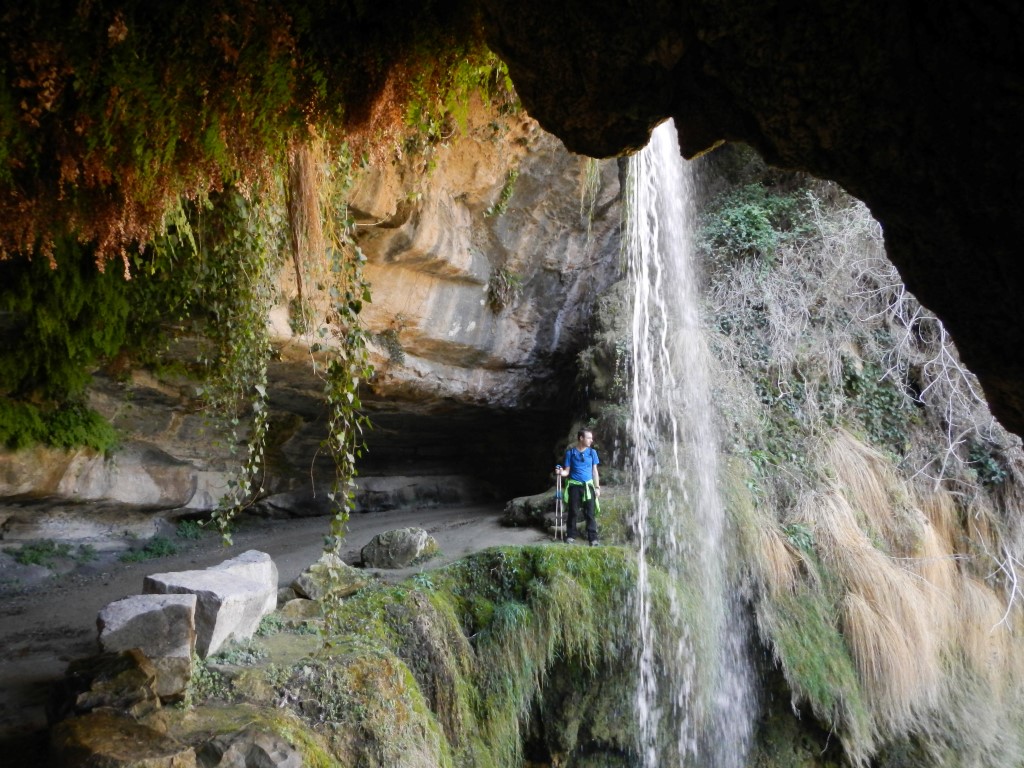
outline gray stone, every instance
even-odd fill
[[[368,579],[365,573],[347,564],[334,553],[325,552],[318,561],[307,568],[292,584],[292,588],[298,596],[318,601],[329,592],[341,597],[349,596],[368,584]]]
[[[428,558],[438,551],[437,541],[424,530],[419,528],[404,528],[385,532],[377,535],[361,550],[362,563],[368,567],[395,569],[408,566],[416,561]]]
[[[277,600],[277,584],[269,585],[266,580],[259,582],[238,575],[231,569],[212,569],[155,574],[145,577],[144,592],[148,594],[194,594],[197,600],[196,617],[196,653],[203,658],[217,652],[228,639],[243,640],[250,638],[258,627],[262,617],[275,609]],[[247,572],[252,563],[239,565],[240,572]]]
[[[138,647],[150,659],[165,657],[191,658],[195,645],[195,630],[196,596],[189,594],[148,594],[129,597],[109,604],[101,610],[97,618],[98,638],[102,651],[120,651]]]
[[[180,460],[153,445],[137,441],[123,446],[112,459],[86,451],[80,451],[71,460],[55,489],[57,495],[80,500],[105,500],[140,506],[167,508],[179,507],[188,503],[196,489],[195,471],[191,464]]]
[[[249,727],[237,732],[216,737],[202,746],[198,754],[198,764],[204,768],[302,768],[303,762],[300,753],[284,740],[276,735],[260,731],[253,727]]]
[[[550,491],[530,496],[517,497],[507,502],[503,511],[502,524],[511,527],[545,526],[548,520],[553,518],[555,506],[555,490],[553,486]]]

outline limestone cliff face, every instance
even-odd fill
[[[434,151],[427,168],[418,173],[427,160],[417,157],[369,168],[358,177],[348,202],[356,216],[358,242],[368,260],[364,271],[374,299],[361,313],[372,339],[377,374],[371,387],[376,397],[416,404],[423,411],[445,402],[514,408],[546,403],[564,382],[557,380],[556,368],[582,346],[591,308],[599,293],[614,281],[618,267],[619,181],[615,162],[601,163],[571,154],[527,116],[499,120],[478,104],[463,135]],[[295,338],[279,323],[279,342],[287,346]]]
[[[369,450],[361,470],[362,502],[371,508],[415,501],[456,500],[473,496],[518,492],[543,478],[554,444],[568,429],[577,407],[576,355],[587,343],[593,306],[601,293],[619,277],[619,176],[617,164],[574,156],[528,117],[499,118],[478,104],[461,136],[430,154],[375,165],[357,178],[350,197],[374,301],[362,310],[376,372],[364,396],[375,428],[368,433]],[[323,437],[322,384],[310,371],[310,337],[297,337],[281,319],[275,325],[282,359],[272,365],[276,400],[304,418],[282,449],[292,467],[307,466]],[[299,492],[308,473],[299,471],[274,487],[282,493]],[[283,306],[274,311],[280,319],[287,311]]]
[[[601,293],[618,278],[619,182],[617,164],[574,156],[526,115],[504,117],[477,103],[463,132],[425,153],[411,153],[369,166],[357,177],[349,198],[374,300],[362,312],[376,371],[363,396],[374,426],[367,434],[369,450],[360,468],[359,508],[370,510],[403,505],[454,502],[532,492],[545,475],[553,445],[568,430],[576,408],[575,356],[587,344],[593,306]],[[154,512],[214,508],[239,460],[197,411],[194,383],[161,381],[138,371],[122,382],[98,379],[89,400],[123,435],[123,448],[110,458],[82,452],[37,451],[30,456],[7,455],[0,464],[0,495],[24,500],[0,513],[0,527],[6,539],[59,538],[106,541],[124,534],[152,535]],[[276,355],[269,368],[270,432],[265,476],[261,477],[265,510],[299,514],[325,513],[334,470],[320,444],[327,431],[322,381],[315,369],[317,333],[297,334],[288,307],[297,294],[294,269],[289,263],[280,270],[278,302],[269,318]],[[306,293],[321,315],[316,322],[330,321],[327,299]],[[306,276],[325,289],[327,273]],[[127,508],[149,510],[125,516]]]

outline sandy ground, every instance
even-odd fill
[[[329,525],[328,517],[291,520],[246,520],[240,525],[231,548],[225,548],[216,534],[207,534],[199,541],[176,540],[181,549],[176,555],[136,564],[121,563],[111,554],[56,576],[51,575],[31,586],[24,586],[40,569],[32,573],[8,565],[0,575],[0,752],[0,765],[45,765],[45,760],[31,761],[29,754],[43,748],[44,706],[51,684],[62,676],[69,660],[97,653],[96,615],[108,603],[141,592],[144,576],[153,573],[204,568],[254,548],[270,554],[279,568],[279,584],[286,587],[306,567],[319,558]],[[448,563],[470,553],[496,545],[540,543],[551,539],[539,530],[501,527],[499,506],[425,508],[353,515],[342,556],[351,564],[358,563],[360,549],[378,532],[410,526],[425,528],[437,540],[442,553],[427,564],[399,571],[367,570],[389,579],[398,579]]]

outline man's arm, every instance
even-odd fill
[[[599,474],[598,469],[596,464],[595,464],[592,471],[593,473],[593,481],[596,493],[600,491],[600,485]]]

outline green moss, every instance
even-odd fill
[[[849,650],[837,626],[833,608],[821,593],[802,586],[796,593],[779,595],[768,601],[762,601],[758,607],[758,623],[765,641],[774,649],[775,656],[796,699],[808,702],[815,716],[823,722],[832,724],[844,733],[856,739],[866,735],[870,728],[870,720],[855,665]]]
[[[79,396],[89,381],[92,369],[103,360],[117,354],[127,337],[127,323],[130,312],[129,288],[118,269],[96,270],[94,252],[72,240],[61,240],[56,245],[52,265],[46,258],[0,260],[0,310],[5,318],[2,329],[4,343],[0,358],[0,391],[22,398],[33,396],[62,401]]]
[[[60,407],[39,408],[35,405],[0,397],[0,444],[17,451],[37,444],[63,449],[85,447],[106,453],[114,449],[119,442],[117,433],[110,423],[96,412],[77,402],[67,403]]]
[[[587,754],[592,762],[604,755],[610,765],[630,764],[636,727],[633,706],[635,634],[629,606],[636,575],[635,552],[614,547],[585,548],[547,545],[488,550],[431,573],[428,585],[414,579],[399,585],[373,584],[341,603],[326,646],[311,655],[308,639],[281,632],[253,641],[268,653],[251,666],[231,671],[231,681],[203,666],[193,679],[193,688],[217,702],[241,698],[268,710],[279,707],[292,710],[301,720],[286,736],[293,745],[301,732],[337,764],[373,766],[424,765],[500,768],[520,764],[527,743],[532,754]],[[663,576],[656,576],[655,600],[662,609],[671,591]],[[197,718],[219,710],[206,706],[195,709]],[[279,722],[267,716],[260,723]]]

